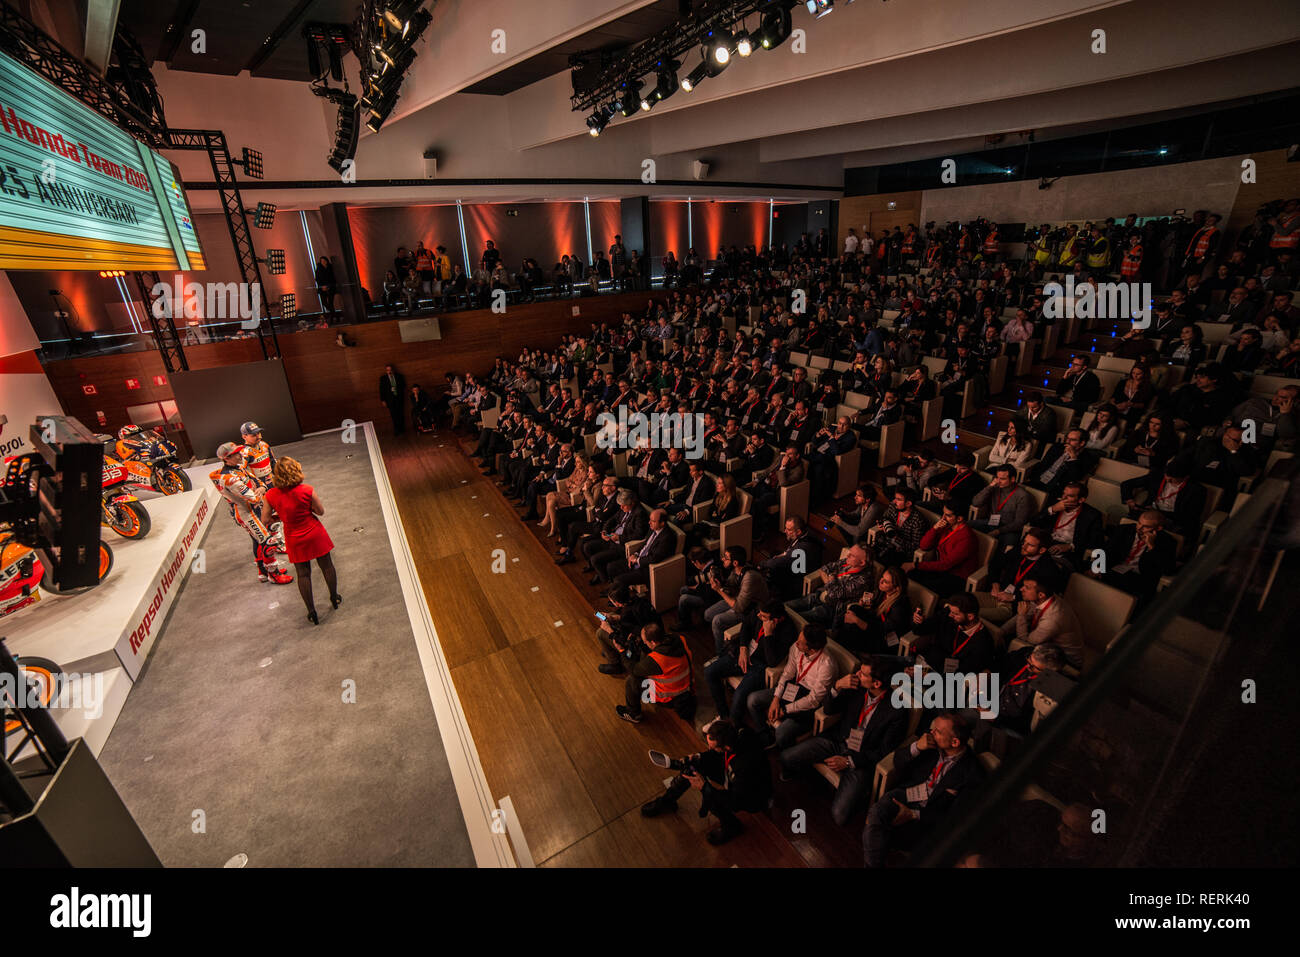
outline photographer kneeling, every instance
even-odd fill
[[[676,811],[678,800],[690,787],[700,791],[702,798],[700,817],[713,813],[720,825],[708,833],[707,840],[714,845],[724,844],[744,829],[736,815],[738,811],[759,812],[766,808],[771,797],[771,774],[767,756],[756,736],[746,728],[739,731],[730,721],[723,719],[713,723],[706,736],[709,750],[678,760],[670,760],[661,752],[651,750],[651,758],[658,766],[680,771],[665,793],[642,806],[641,813],[645,818]]]

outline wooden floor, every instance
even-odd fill
[[[745,815],[746,832],[717,850],[704,841],[710,821],[698,817],[699,799],[692,791],[682,800],[678,814],[650,820],[640,817],[639,806],[662,791],[665,772],[648,761],[648,748],[681,755],[703,749],[701,735],[670,712],[646,708],[646,719],[639,727],[620,720],[613,708],[623,700],[623,681],[599,673],[594,611],[605,604],[576,574],[577,565],[557,567],[540,531],[525,522],[458,446],[456,435],[441,430],[438,435],[380,436],[387,469],[430,611],[494,799],[510,796],[535,863],[548,866],[795,866],[860,863],[860,828],[836,829],[826,810],[830,791],[817,780],[783,787],[781,801],[765,815]],[[691,637],[697,664],[697,693],[709,699],[699,672],[710,652],[701,632]],[[790,801],[808,808],[806,833],[792,833],[792,821],[802,819]],[[504,574],[492,571],[498,548],[504,553]]]

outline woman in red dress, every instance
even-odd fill
[[[324,526],[317,517],[324,514],[324,508],[313,488],[303,482],[303,473],[300,462],[288,456],[277,459],[272,477],[273,487],[267,490],[263,499],[262,518],[270,526],[272,509],[282,520],[288,561],[295,565],[299,589],[308,610],[308,618],[314,626],[319,621],[314,606],[310,562],[316,560],[330,592],[330,602],[336,610],[343,599],[337,592],[336,572],[331,555],[333,544]]]

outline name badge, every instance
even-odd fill
[[[886,486],[891,487],[900,484],[900,480],[896,477],[891,476],[884,479]]]
[[[1000,514],[994,514],[989,517],[988,522],[989,527],[995,527],[1000,524],[1001,516]]]
[[[1261,423],[1260,428],[1262,434],[1267,437],[1270,437],[1274,435],[1276,431],[1276,423],[1268,422]]]
[[[825,442],[817,447],[817,451],[821,453],[825,453],[830,447],[830,442]]]
[[[957,671],[959,663],[958,659],[949,657],[944,659],[943,670],[945,674],[955,673]]]
[[[788,683],[785,688],[782,694],[782,700],[788,703],[795,701],[798,695],[800,687],[797,683]]]
[[[790,441],[797,441],[799,434],[799,429],[791,429],[790,436]]]
[[[885,635],[885,641],[887,646],[891,648],[898,646],[899,642],[899,637],[896,632],[891,631]]]
[[[866,729],[856,728],[849,732],[846,743],[847,747],[851,750],[856,752],[861,750],[862,745]]]
[[[928,801],[930,793],[929,784],[923,783],[906,788],[906,803],[920,803]]]
[[[1145,468],[1150,468],[1150,460],[1148,455],[1140,454],[1137,457],[1138,464]]]
[[[746,414],[741,420],[741,425],[746,426],[750,423],[750,415]]]

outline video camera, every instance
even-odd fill
[[[663,752],[651,749],[648,753],[652,763],[659,767],[685,774],[702,775],[697,763],[698,755],[692,755],[688,757],[679,759],[671,758]]]

